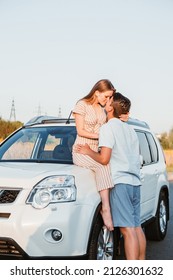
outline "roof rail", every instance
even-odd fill
[[[67,124],[74,123],[75,121],[75,119],[60,118],[55,118],[57,119],[47,119],[42,121],[41,123],[64,123],[65,122]]]
[[[24,126],[31,126],[36,124],[40,124],[61,123],[67,123],[65,124],[75,123],[75,119],[74,118],[70,118],[71,114],[70,114],[68,118],[62,118],[51,116],[47,116],[45,115],[41,116],[37,116],[28,121]],[[129,118],[128,122],[127,123],[138,126],[143,127],[148,129],[150,128],[148,124],[146,122],[138,120],[138,119]]]
[[[149,125],[144,121],[138,120],[139,119],[129,118],[128,122],[127,123],[138,126],[143,127],[149,129],[150,129]]]
[[[37,124],[52,123],[61,123],[66,122],[67,124],[70,123],[74,123],[75,121],[74,119],[66,118],[61,118],[52,116],[48,116],[45,115],[41,116],[37,116],[31,119],[26,123],[25,124],[24,126],[31,126]]]

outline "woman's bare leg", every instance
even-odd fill
[[[110,206],[109,197],[109,189],[104,189],[99,192],[101,197],[102,205],[101,213],[103,220],[104,224],[107,228],[107,229],[111,231],[115,229],[114,228],[112,218]]]

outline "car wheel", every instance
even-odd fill
[[[155,220],[151,223],[146,226],[145,229],[146,238],[150,240],[152,240],[159,241],[164,239],[166,235],[167,230],[168,218],[168,207],[167,198],[164,192],[161,192],[159,198],[157,210]]]
[[[98,216],[94,224],[89,245],[88,254],[88,259],[99,260],[111,260],[116,258],[116,254],[118,241],[118,235],[115,230],[110,232],[103,224],[103,222],[100,214]]]

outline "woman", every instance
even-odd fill
[[[99,132],[100,126],[106,122],[106,115],[104,107],[109,98],[111,98],[115,91],[114,87],[110,81],[106,79],[102,79],[95,84],[89,93],[89,94],[84,97],[78,101],[73,111],[73,114],[75,118],[77,133],[77,137],[74,144],[73,149],[73,163],[79,166],[88,168],[95,171],[96,177],[96,181],[97,189],[100,194],[102,202],[102,208],[101,212],[105,226],[110,230],[114,230],[113,225],[110,208],[109,201],[109,189],[113,187],[113,185],[109,165],[104,165],[100,164],[92,159],[88,156],[77,153],[76,148],[76,144],[84,145],[87,143],[91,149],[97,152],[98,150],[98,142]]]

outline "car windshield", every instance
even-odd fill
[[[72,163],[72,147],[76,137],[76,130],[75,126],[51,126],[47,127],[25,127],[18,131],[9,138],[1,145],[0,150],[0,161],[24,161],[51,162]]]

